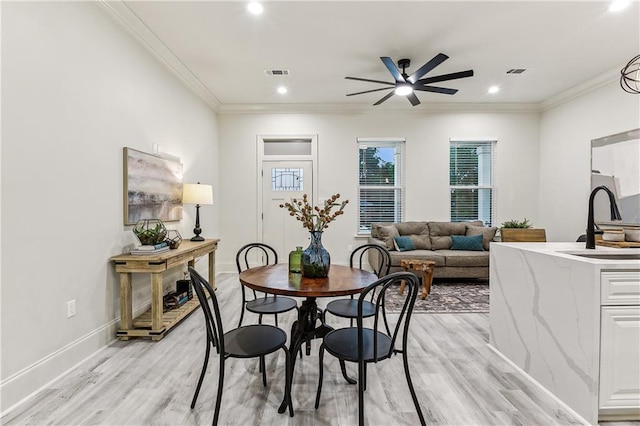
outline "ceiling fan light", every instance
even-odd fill
[[[254,1],[255,2],[250,2],[247,6],[248,11],[253,14],[255,15],[259,15],[264,12],[264,8],[262,4],[258,2]]]
[[[412,93],[413,93],[413,89],[410,85],[406,84],[401,84],[403,85],[398,85],[395,89],[395,94],[399,96],[406,96]]]
[[[627,0],[614,0],[610,5],[608,9],[611,12],[617,12],[621,11],[625,9],[630,5],[631,1]]]

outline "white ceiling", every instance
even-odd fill
[[[259,16],[249,14],[243,1],[198,1],[194,2],[128,1],[119,4],[121,19],[124,10],[138,22],[136,32],[165,59],[195,84],[218,108],[267,107],[280,104],[361,106],[368,109],[395,109],[412,110],[438,105],[477,103],[518,103],[539,104],[604,75],[610,79],[632,58],[640,53],[640,2],[636,0],[624,12],[608,12],[609,1],[352,1],[265,1],[265,13]],[[379,107],[372,106],[386,91],[348,97],[347,93],[368,90],[383,86],[373,83],[345,80],[345,75],[392,82],[393,79],[378,57],[409,58],[412,62],[409,74],[441,51],[451,57],[426,76],[474,69],[474,77],[435,84],[460,90],[453,96],[423,92],[417,94],[422,103],[414,108],[404,97],[394,96]],[[288,69],[291,74],[285,77],[265,76],[265,69]],[[526,72],[519,75],[505,74],[510,68],[526,68]],[[487,90],[493,84],[501,87],[499,94],[489,95]],[[286,85],[289,91],[285,96],[275,91],[279,85]]]

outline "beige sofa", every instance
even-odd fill
[[[434,278],[468,278],[489,279],[489,245],[496,235],[497,227],[483,227],[482,221],[466,222],[423,222],[379,223],[373,223],[369,242],[386,246],[390,252],[392,261],[390,273],[402,270],[400,263],[401,259],[413,259],[430,260],[435,262]],[[452,235],[463,236],[473,236],[482,235],[482,251],[476,250],[468,250],[452,249]],[[399,251],[394,243],[394,237],[408,236],[416,249],[405,251]],[[369,262],[372,266],[377,265],[379,261],[376,255],[370,255]],[[456,239],[456,244],[460,244],[460,239]]]

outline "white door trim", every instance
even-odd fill
[[[256,241],[262,241],[263,237],[263,190],[262,186],[263,166],[263,161],[311,161],[313,177],[312,187],[313,197],[316,199],[310,200],[316,205],[318,201],[318,172],[317,157],[318,153],[317,134],[294,134],[292,135],[257,135],[256,141],[257,147],[257,169],[256,181],[257,191],[257,230]],[[264,151],[265,140],[273,140],[271,139],[284,140],[311,140],[311,155],[271,155],[265,156]]]

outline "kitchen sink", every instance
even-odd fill
[[[569,252],[565,254],[570,254],[575,256],[605,260],[640,260],[640,253],[571,253]]]

